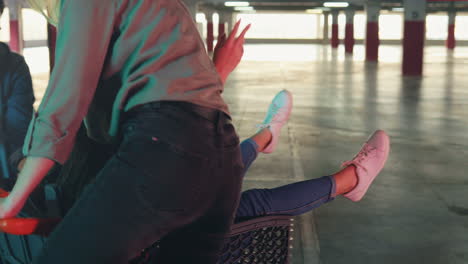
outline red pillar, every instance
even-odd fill
[[[379,35],[379,25],[380,5],[380,1],[368,2],[366,9],[367,18],[366,35],[365,43],[366,51],[366,61],[378,61],[378,55],[380,42]]]
[[[24,45],[23,41],[22,30],[21,8],[19,4],[15,1],[14,4],[9,5],[10,19],[10,40],[9,45],[11,50],[18,53],[22,53]]]
[[[226,25],[227,24],[230,16],[229,13],[228,13],[224,11],[218,11],[219,18],[218,31],[218,38],[224,34],[228,34]]]
[[[426,0],[404,0],[405,12],[404,36],[403,43],[403,58],[402,73],[406,76],[421,76],[423,72],[423,57],[425,37],[425,28],[426,6]]]
[[[225,17],[226,25],[226,31],[224,31],[228,34],[232,31],[234,18],[234,12],[226,12],[224,13]]]
[[[11,50],[19,53],[21,49],[20,46],[20,28],[19,21],[17,20],[10,20],[10,40],[9,45]]]
[[[345,37],[344,43],[345,47],[345,52],[348,53],[353,53],[354,46],[355,42],[354,35],[354,19],[355,11],[351,9],[347,9],[349,10],[346,10],[346,18]]]
[[[208,52],[212,52],[214,49],[214,43],[213,45],[214,39],[214,28],[213,23],[212,21],[207,23],[207,48]]]
[[[206,15],[207,23],[207,40],[206,38],[207,44],[207,48],[208,52],[213,52],[214,48],[214,32],[213,17],[213,13],[212,11],[208,11],[204,14]]]
[[[379,34],[379,26],[378,22],[368,22],[367,24],[366,39],[366,60],[369,61],[378,61],[379,43],[380,45]]]
[[[50,67],[50,71],[51,73],[53,69],[55,64],[55,54],[56,48],[57,32],[56,27],[50,24],[48,24],[48,39],[49,57]]]
[[[456,45],[455,32],[455,23],[456,13],[452,11],[450,11],[448,15],[449,19],[448,31],[448,35],[446,43],[446,47],[449,49],[453,50],[454,49]]]
[[[333,48],[338,48],[339,44],[339,35],[338,18],[339,12],[337,11],[333,11],[332,14],[332,29],[331,44]]]
[[[230,23],[229,20],[230,18],[232,24],[232,13],[231,13],[224,11],[219,11],[218,13],[219,17],[218,32],[218,38],[224,34],[228,35],[228,26],[226,26]]]
[[[226,33],[226,23],[222,22],[220,22],[218,26],[218,36],[221,36]]]

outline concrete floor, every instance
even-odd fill
[[[468,162],[468,48],[459,48],[453,53],[447,53],[444,47],[427,47],[424,78],[403,78],[400,73],[401,50],[396,46],[381,47],[382,60],[379,64],[363,62],[363,47],[358,45],[355,56],[344,56],[341,48],[337,53],[321,45],[269,45],[247,45],[244,61],[228,81],[225,97],[230,105],[240,135],[244,138],[255,132],[254,125],[261,121],[272,96],[281,89],[290,89],[296,97],[291,123],[284,129],[278,150],[270,155],[262,155],[250,170],[244,185],[245,189],[255,187],[272,187],[303,179],[308,179],[330,174],[337,170],[342,161],[352,158],[370,133],[379,128],[388,131],[392,140],[392,151],[386,167],[363,200],[359,204],[340,198],[298,219],[293,263],[347,264],[352,263],[396,263],[455,264],[468,263],[468,174],[465,169]]]
[[[244,61],[232,75],[225,89],[225,98],[229,105],[239,133],[243,139],[255,132],[255,125],[262,121],[271,98],[282,89],[290,89],[295,97],[294,111],[289,124],[283,131],[280,144],[275,154],[261,155],[246,177],[244,188],[271,187],[330,174],[338,170],[341,162],[352,158],[370,133],[377,129],[384,129],[391,135],[392,151],[386,167],[363,200],[357,204],[340,198],[296,220],[293,263],[354,264],[418,263],[431,264],[468,264],[468,174],[465,169],[468,159],[468,48],[459,48],[452,54],[442,47],[426,48],[425,78],[403,78],[400,73],[401,49],[397,46],[385,46],[381,48],[381,63],[365,64],[363,46],[357,46],[354,56],[345,56],[341,46],[337,53],[322,45],[247,45]],[[34,79],[38,99],[47,81],[46,74],[37,74]]]

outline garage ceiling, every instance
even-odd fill
[[[318,0],[295,0],[291,1],[279,0],[256,0],[250,1],[246,0],[255,10],[260,11],[304,11],[308,9],[322,8],[324,2],[348,2],[350,6],[357,10],[363,10],[367,0],[354,0],[342,1],[332,0],[328,1]],[[468,0],[459,1],[461,0],[428,0],[428,12],[436,12],[452,10],[459,11],[468,11]],[[224,6],[225,0],[203,0],[198,2],[200,2],[201,6],[210,7],[220,10],[234,10],[230,7]],[[389,10],[396,7],[403,7],[402,0],[382,0],[382,8]],[[244,1],[232,0],[231,2],[246,2]]]

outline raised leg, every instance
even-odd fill
[[[389,155],[390,147],[390,143],[388,135],[383,131],[379,130],[374,133],[363,146],[356,156],[350,161],[344,163],[345,168],[330,176],[326,176],[321,178],[298,182],[271,189],[254,189],[242,192],[240,204],[236,213],[237,221],[247,218],[259,216],[276,214],[293,216],[305,213],[323,204],[333,200],[336,196],[341,195],[355,202],[361,200],[367,191],[373,181],[383,168]]]

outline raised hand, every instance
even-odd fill
[[[238,33],[241,21],[239,20],[234,27],[232,31],[228,37],[224,34],[218,38],[218,42],[215,48],[213,57],[213,61],[217,70],[221,77],[224,84],[227,78],[231,72],[235,69],[240,62],[244,53],[244,49],[243,47],[245,40],[245,35],[250,28],[251,24],[247,25],[236,39],[237,32]]]

